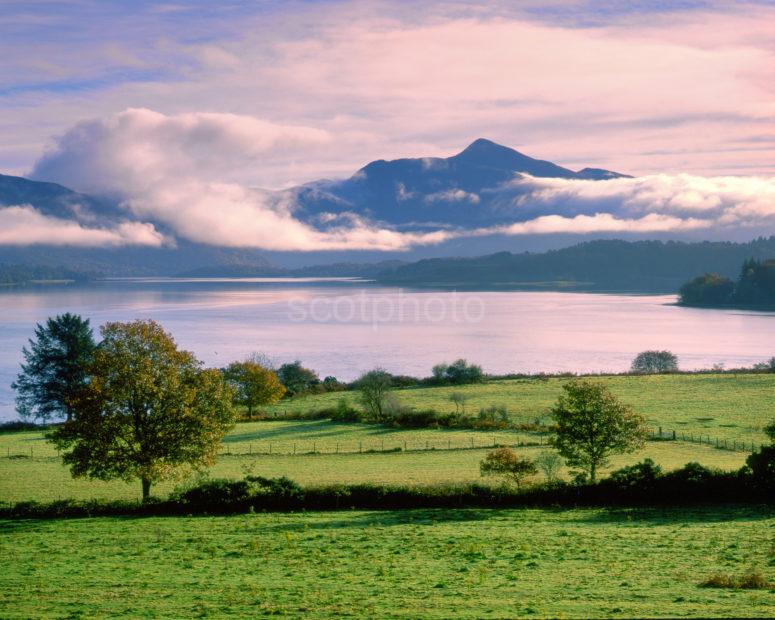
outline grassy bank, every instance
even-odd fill
[[[446,510],[248,515],[228,517],[123,519],[117,518],[0,522],[0,554],[10,559],[0,577],[3,617],[156,616],[176,617],[275,614],[296,616],[553,617],[772,617],[775,613],[775,596],[769,591],[702,588],[699,584],[720,571],[736,575],[757,567],[771,581],[775,579],[772,552],[773,513],[748,506],[687,509],[588,510]]]

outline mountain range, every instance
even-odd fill
[[[546,161],[536,159],[486,139],[477,139],[461,152],[448,158],[408,158],[389,161],[379,160],[369,163],[346,180],[313,182],[292,190],[297,206],[296,217],[318,225],[326,225],[319,215],[339,214],[351,212],[403,229],[445,226],[458,226],[468,228],[506,224],[531,217],[531,209],[513,209],[514,189],[508,184],[523,175],[544,178],[603,180],[629,176],[616,172],[594,168],[585,168],[577,172]]]
[[[278,192],[293,206],[293,217],[322,230],[342,223],[342,218],[355,217],[396,230],[422,231],[427,229],[468,228],[506,224],[536,215],[529,205],[516,212],[512,205],[515,191],[509,184],[521,176],[598,180],[627,176],[616,172],[593,168],[575,171],[532,157],[485,139],[478,139],[455,156],[372,161],[347,179],[316,181]],[[266,252],[261,250],[225,248],[177,239],[175,247],[129,247],[91,248],[60,246],[16,245],[0,246],[0,263],[61,268],[98,275],[171,275],[183,272],[271,272],[279,267],[299,268],[318,263],[337,263],[334,272],[347,265],[414,259],[451,254],[473,255],[498,250],[530,249],[565,246],[574,236],[515,240],[509,237],[494,237],[459,239],[448,243],[388,254],[379,251],[299,252]],[[29,205],[45,216],[76,221],[86,226],[106,226],[135,217],[115,197],[86,195],[55,183],[0,174],[0,206]],[[151,221],[159,231],[170,233],[164,223]]]
[[[746,258],[766,259],[775,256],[775,237],[743,243],[643,240],[632,234],[627,241],[599,239],[579,242],[579,235],[543,235],[535,237],[481,236],[399,253],[363,252],[272,253],[254,249],[225,248],[177,239],[175,246],[90,248],[60,246],[0,245],[0,281],[142,275],[231,276],[361,276],[396,285],[461,287],[556,288],[674,292],[688,277],[710,270],[732,277]],[[447,158],[420,158],[372,161],[347,179],[317,181],[279,192],[292,206],[294,217],[319,229],[334,225],[342,218],[355,217],[398,231],[487,227],[527,220],[541,215],[539,207],[526,200],[514,207],[523,175],[538,178],[575,179],[595,182],[628,177],[617,172],[590,167],[576,171],[528,156],[485,139],[478,139],[458,154]],[[116,198],[83,194],[58,184],[0,174],[0,206],[29,205],[46,216],[106,227],[133,216]],[[169,233],[163,222],[153,222],[161,232]]]

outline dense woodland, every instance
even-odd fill
[[[53,266],[35,266],[4,264],[0,263],[0,285],[23,284],[39,281],[56,281],[60,280],[81,281],[87,280],[89,275]]]
[[[745,260],[736,281],[715,273],[707,273],[691,280],[682,286],[680,290],[680,300],[682,304],[689,305],[712,306],[775,306],[775,259],[760,261],[753,259]]]
[[[757,239],[746,243],[718,242],[687,243],[683,242],[597,240],[543,253],[516,253],[502,252],[482,257],[428,259],[402,266],[380,275],[378,279],[386,284],[431,285],[463,287],[486,286],[510,288],[564,288],[580,290],[605,290],[673,293],[686,281],[699,273],[712,272],[728,278],[734,277],[743,261],[748,259],[765,260],[775,256],[775,237]]]

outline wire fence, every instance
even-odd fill
[[[762,448],[764,444],[724,438],[713,437],[709,434],[680,431],[659,427],[652,431],[650,439],[656,441],[679,441],[688,443],[703,444],[723,450],[747,452],[753,452]]]
[[[324,441],[275,442],[271,441],[239,442],[225,442],[220,446],[219,455],[248,456],[276,455],[280,456],[338,454],[366,454],[490,449],[502,446],[515,448],[549,446],[549,435],[537,433],[519,441],[502,436],[483,437],[479,435],[463,439],[445,439],[357,440],[340,442]],[[680,431],[659,427],[651,430],[649,440],[654,441],[672,441],[705,445],[722,450],[741,452],[753,452],[763,447],[760,443],[715,437],[708,434]],[[31,458],[40,459],[59,458],[52,446],[46,444],[27,448],[7,447],[0,458],[19,459]]]

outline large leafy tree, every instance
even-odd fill
[[[19,414],[24,418],[35,418],[43,421],[63,417],[68,420],[72,417],[71,399],[86,383],[88,371],[95,349],[95,344],[89,320],[73,314],[66,313],[48,319],[44,325],[37,324],[34,339],[29,339],[29,348],[23,348],[24,362],[21,366],[21,371],[12,386],[17,392],[16,403]]]
[[[256,407],[276,403],[287,391],[275,372],[252,360],[248,360],[240,362],[234,362],[227,367],[224,373],[225,378],[234,391],[234,404],[245,407],[249,418],[251,418]]]
[[[551,442],[570,467],[584,471],[593,483],[599,468],[606,465],[611,454],[630,453],[642,447],[648,434],[644,418],[638,414],[612,394],[603,383],[583,380],[576,380],[565,384],[552,413],[556,425],[555,434]]]
[[[235,415],[232,403],[232,392],[218,370],[205,370],[192,353],[179,350],[171,337],[154,321],[137,321],[129,323],[107,323],[101,330],[103,339],[94,355],[89,380],[72,400],[72,419],[51,431],[49,437],[63,453],[63,460],[75,477],[90,477],[104,480],[119,479],[141,479],[143,500],[149,497],[151,485],[187,469],[197,469],[213,464],[223,436],[234,425]]]

